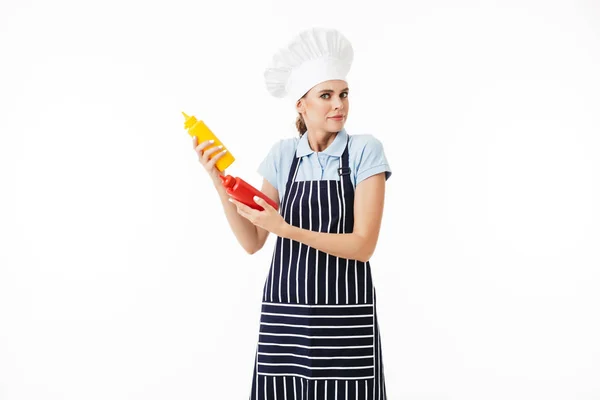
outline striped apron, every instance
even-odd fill
[[[264,287],[259,333],[250,400],[385,400],[386,396],[381,347],[375,304],[375,290],[372,281],[370,263],[334,256],[293,240],[277,237],[269,272]],[[354,188],[350,176],[347,141],[338,170],[339,180],[295,181],[301,157],[294,157],[279,210],[287,223],[301,228],[319,232],[336,233],[351,233],[353,229]]]

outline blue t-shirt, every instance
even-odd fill
[[[315,152],[310,147],[306,133],[299,137],[281,139],[273,145],[266,157],[259,166],[257,172],[277,189],[279,193],[279,201],[283,199],[285,188],[293,158],[296,154],[301,157],[295,181],[324,180],[340,180],[338,170],[341,156],[344,150],[348,136],[349,166],[351,170],[351,180],[355,188],[363,180],[373,175],[384,172],[386,180],[391,176],[391,171],[381,142],[371,134],[350,135],[343,129],[336,134],[333,142],[322,152]]]

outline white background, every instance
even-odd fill
[[[246,255],[230,230],[216,192],[192,149],[191,139],[183,128],[182,110],[204,120],[237,159],[227,172],[260,187],[262,180],[255,170],[275,140],[297,135],[290,104],[268,96],[262,74],[273,53],[302,29],[314,26],[336,27],[354,44],[355,60],[349,76],[351,109],[346,127],[350,134],[371,133],[382,141],[393,172],[387,183],[384,219],[373,263],[389,399],[526,400],[600,400],[600,293],[600,137],[600,4],[596,1],[292,1],[29,1],[1,0],[0,17],[0,400],[243,399],[249,396],[258,331],[261,296],[275,237],[255,256]]]

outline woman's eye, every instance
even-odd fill
[[[342,92],[341,95],[345,95],[341,98],[345,98],[348,97],[348,92]],[[325,99],[326,98],[322,96],[330,96],[330,94],[329,93],[325,93],[320,96],[320,97]]]

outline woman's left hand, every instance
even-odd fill
[[[265,210],[261,211],[254,209],[230,197],[229,200],[236,205],[238,213],[247,219],[255,225],[260,227],[278,236],[282,236],[282,233],[286,227],[287,223],[275,208],[274,208],[263,199],[259,197],[255,196],[253,200]]]

